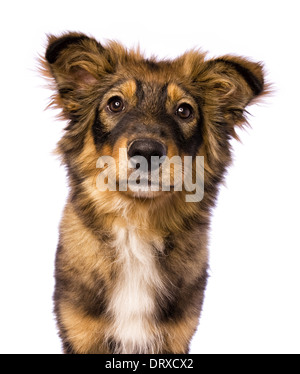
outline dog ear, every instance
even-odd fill
[[[229,79],[232,83],[236,85],[236,88],[240,88],[250,101],[255,97],[259,95],[263,92],[264,86],[263,68],[261,63],[252,62],[242,57],[239,57],[227,55],[213,60],[210,60],[208,64],[209,64],[215,74],[217,74],[221,77]]]
[[[83,104],[82,101],[86,95],[84,94],[89,92],[100,82],[104,75],[113,71],[112,63],[109,58],[109,52],[99,43],[94,39],[79,33],[68,33],[58,37],[50,35],[48,38],[48,44],[45,55],[45,59],[42,61],[44,73],[50,78],[54,78],[56,94],[53,97],[52,105],[63,109],[63,112],[68,119],[73,114],[77,112]]]
[[[207,104],[207,109],[214,111],[218,118],[217,121],[225,122],[232,126],[232,136],[236,135],[233,128],[234,125],[240,125],[246,121],[244,115],[245,108],[259,97],[266,93],[266,89],[264,81],[263,67],[261,63],[255,63],[242,57],[228,55],[204,62],[204,68],[198,76],[198,82],[204,91],[204,99]]]

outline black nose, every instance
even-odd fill
[[[167,152],[166,146],[160,142],[156,140],[148,138],[143,138],[145,139],[138,139],[133,141],[130,145],[128,151],[128,155],[130,158],[136,156],[142,156],[147,159],[148,165],[150,165],[151,161],[151,156],[157,156],[159,157],[166,156]]]

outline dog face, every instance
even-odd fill
[[[120,179],[122,160],[119,156],[119,148],[125,149],[129,158],[140,156],[146,160],[146,172],[149,176],[148,181],[151,182],[151,158],[156,157],[160,159],[166,157],[172,160],[174,156],[182,160],[189,155],[195,157],[202,141],[201,136],[201,121],[200,110],[196,101],[191,95],[174,82],[169,83],[161,79],[159,74],[153,74],[149,81],[145,81],[142,73],[133,75],[128,72],[129,79],[117,83],[103,95],[97,108],[95,119],[92,128],[94,143],[100,154],[105,148],[105,154],[113,155],[118,167],[117,184]],[[142,195],[144,197],[155,197],[161,193],[161,188],[156,191],[148,191]],[[129,169],[126,161],[123,166],[126,170],[127,176],[134,172],[133,168]],[[175,183],[174,168],[172,168],[170,182],[171,188]],[[125,192],[137,196],[133,190],[129,189]],[[162,175],[158,175],[160,188],[162,183]],[[141,190],[137,194],[141,197]]]
[[[121,174],[129,176],[135,171],[120,156],[119,149],[125,150],[122,156],[130,157],[142,156],[147,162],[146,174],[151,182],[151,166],[151,158],[156,156],[160,159],[178,157],[180,161],[186,157],[204,156],[206,186],[212,186],[221,180],[225,169],[230,161],[230,137],[236,137],[235,126],[245,124],[244,109],[255,98],[263,93],[264,85],[261,65],[239,57],[226,56],[211,60],[205,60],[205,54],[195,51],[188,52],[174,61],[164,60],[146,59],[137,51],[129,51],[113,41],[104,47],[95,40],[82,34],[70,33],[58,38],[51,36],[44,63],[48,76],[54,77],[56,93],[53,97],[53,104],[63,109],[63,114],[69,121],[65,134],[59,143],[58,150],[69,169],[71,182],[78,185],[78,181],[90,181],[90,193],[99,172],[95,166],[99,157],[103,155],[111,156],[116,162],[116,186],[120,184]],[[162,195],[162,177],[159,173],[158,182],[158,190],[141,194],[127,189],[121,193],[132,197],[154,198]],[[174,187],[176,182],[174,168],[170,168],[170,186]],[[108,174],[112,171],[108,168]]]

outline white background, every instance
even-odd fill
[[[54,111],[44,111],[50,95],[37,71],[37,56],[44,53],[47,32],[57,34],[65,30],[81,31],[94,36],[103,43],[108,39],[116,39],[131,48],[139,43],[147,56],[176,57],[192,47],[199,47],[210,52],[209,57],[229,53],[240,54],[265,63],[269,79],[274,85],[274,94],[261,105],[250,108],[252,129],[240,132],[242,143],[233,142],[235,161],[227,176],[227,186],[222,187],[212,223],[210,247],[210,276],[200,325],[191,345],[191,353],[300,353],[300,303],[299,299],[300,267],[299,213],[300,209],[299,146],[300,138],[299,107],[300,103],[299,52],[299,2],[290,0],[214,1],[177,1],[84,0],[58,1],[11,1],[2,2],[1,9],[0,79],[1,89],[1,113],[0,160],[1,164],[0,205],[1,222],[0,249],[0,353],[60,353],[60,342],[56,333],[52,307],[54,259],[61,213],[67,194],[65,172],[51,152],[60,136],[64,123],[56,120]]]

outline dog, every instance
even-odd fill
[[[66,167],[70,191],[61,222],[55,265],[54,309],[64,354],[101,353],[168,353],[177,354],[188,353],[191,339],[198,325],[208,276],[208,239],[211,211],[215,204],[219,187],[231,162],[231,138],[239,138],[235,130],[247,123],[245,107],[256,102],[267,92],[262,63],[255,63],[243,57],[230,55],[209,59],[200,50],[192,50],[173,60],[144,57],[139,49],[129,50],[113,40],[104,45],[83,33],[68,32],[58,36],[49,35],[45,56],[42,60],[43,73],[51,82],[54,94],[50,105],[61,109],[61,116],[69,122],[57,147],[57,152]],[[186,176],[183,166],[176,175],[176,166],[186,160],[192,160],[187,168],[193,180],[199,175],[205,189],[193,199],[190,188],[180,182],[176,185],[178,176]],[[166,160],[178,160],[169,167],[169,188],[163,188],[162,170]],[[138,170],[142,160],[146,160],[146,166],[135,179],[135,188],[129,188],[129,180]],[[156,184],[149,190],[150,180],[157,171]],[[144,189],[138,186],[145,177],[149,176]],[[151,161],[156,158],[160,161],[153,166]],[[203,161],[197,170],[196,160]],[[139,159],[130,165],[135,156]]]

